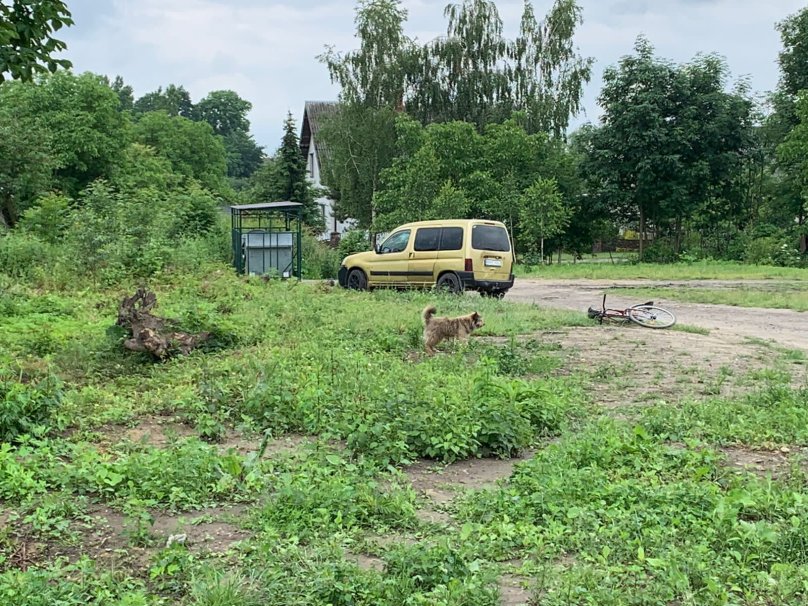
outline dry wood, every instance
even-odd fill
[[[124,343],[124,347],[129,350],[139,352],[148,352],[160,360],[177,354],[186,355],[192,350],[208,339],[211,334],[206,332],[195,334],[173,330],[170,321],[153,315],[151,312],[157,302],[156,295],[141,288],[131,297],[124,298],[119,308],[117,324],[128,329],[131,336]]]

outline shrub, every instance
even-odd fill
[[[336,278],[341,258],[336,251],[310,233],[304,233],[302,241],[302,259],[303,277],[310,279],[319,279]]]
[[[371,245],[366,231],[357,229],[353,229],[344,233],[341,238],[339,243],[338,250],[340,260],[349,255],[360,252],[371,250]]]
[[[9,376],[0,374],[0,441],[10,442],[21,435],[30,432],[39,426],[46,425],[55,409],[60,405],[62,396],[62,385],[60,380],[54,376],[50,376],[35,383],[22,383],[14,380]]]

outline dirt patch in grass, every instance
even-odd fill
[[[162,512],[153,512],[154,524],[148,528],[149,540],[147,545],[135,544],[132,537],[133,528],[125,515],[104,505],[93,505],[88,509],[86,521],[73,523],[73,529],[77,531],[77,538],[66,543],[56,542],[34,541],[27,543],[28,550],[35,553],[33,557],[37,561],[50,560],[57,557],[66,557],[71,561],[85,555],[108,566],[123,567],[140,576],[146,576],[152,557],[167,544],[169,537],[186,545],[190,551],[198,553],[225,553],[238,542],[249,538],[251,534],[239,527],[238,520],[245,512],[245,506],[239,505],[208,508],[197,512],[182,514],[173,514]]]
[[[532,592],[525,587],[530,583],[528,578],[518,575],[507,573],[499,576],[498,584],[500,596],[500,606],[525,606],[531,603],[532,597]]]
[[[751,449],[740,446],[731,446],[718,449],[726,456],[726,464],[729,468],[747,471],[763,476],[770,476],[775,478],[787,475],[791,467],[791,459],[795,456],[803,456],[802,467],[808,471],[804,459],[808,453],[808,449],[797,447],[782,447],[777,450],[767,450]]]
[[[654,331],[632,326],[599,325],[538,334],[531,337],[558,344],[566,359],[561,372],[581,372],[587,377],[593,402],[608,409],[644,405],[662,400],[674,403],[686,397],[726,396],[749,390],[750,384],[744,379],[751,373],[768,369],[781,355],[764,343],[755,343],[739,338],[674,331]],[[780,367],[790,374],[795,384],[806,379],[806,365],[783,362]]]
[[[417,493],[426,500],[426,505],[418,518],[428,522],[449,522],[451,518],[441,511],[459,494],[466,490],[492,487],[500,480],[510,477],[513,471],[514,465],[533,456],[534,451],[525,451],[518,457],[507,459],[470,459],[444,465],[428,460],[421,460],[403,470]]]

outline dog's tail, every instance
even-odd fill
[[[423,310],[422,317],[425,325],[429,323],[431,319],[436,312],[436,308],[434,305],[430,305]]]

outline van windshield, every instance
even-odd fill
[[[506,229],[500,226],[478,225],[474,225],[472,231],[472,248],[478,250],[506,252],[510,251],[510,243]]]

